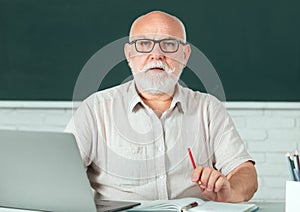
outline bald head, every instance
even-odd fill
[[[151,12],[146,14],[136,19],[133,23],[130,30],[130,39],[148,34],[155,35],[155,34],[160,35],[166,35],[170,36],[175,37],[185,42],[186,41],[186,37],[185,28],[182,22],[176,17],[160,11],[153,11]]]

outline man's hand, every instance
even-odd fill
[[[231,202],[232,192],[230,184],[230,183],[224,175],[218,171],[211,167],[204,167],[198,166],[194,171],[192,175],[192,181],[198,183],[200,190],[204,197],[210,200],[222,202]]]
[[[192,181],[197,183],[204,197],[210,200],[222,202],[239,202],[248,201],[254,194],[257,190],[258,187],[256,171],[252,162],[248,161],[241,164],[232,171],[225,177],[223,174],[211,167],[202,167],[200,166],[195,169],[192,175]]]

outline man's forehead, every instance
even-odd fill
[[[163,34],[158,34],[152,33],[154,34],[149,34],[145,33],[147,34],[138,34],[130,36],[129,40],[131,41],[139,39],[151,39],[155,40],[168,39],[174,39],[183,41],[182,40],[182,39],[173,35]]]

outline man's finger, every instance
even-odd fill
[[[215,184],[215,189],[214,190],[215,192],[219,192],[226,183],[227,181],[228,180],[224,177],[222,176],[218,178]]]
[[[208,184],[208,181],[213,170],[213,169],[209,167],[205,167],[202,172],[201,176],[200,177],[201,184],[203,184],[206,188]]]
[[[192,181],[195,182],[199,181],[200,179],[201,173],[202,175],[203,167],[199,166],[194,170],[194,171],[192,175]]]
[[[214,170],[214,171],[211,172],[208,182],[207,186],[207,190],[210,191],[214,191],[215,187],[215,185],[217,181],[222,175],[220,172]]]

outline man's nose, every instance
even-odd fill
[[[153,49],[150,54],[151,54],[150,57],[151,55],[151,59],[161,59],[165,58],[164,52],[162,52],[161,47],[160,49],[159,43],[155,43],[154,47],[153,48]]]

